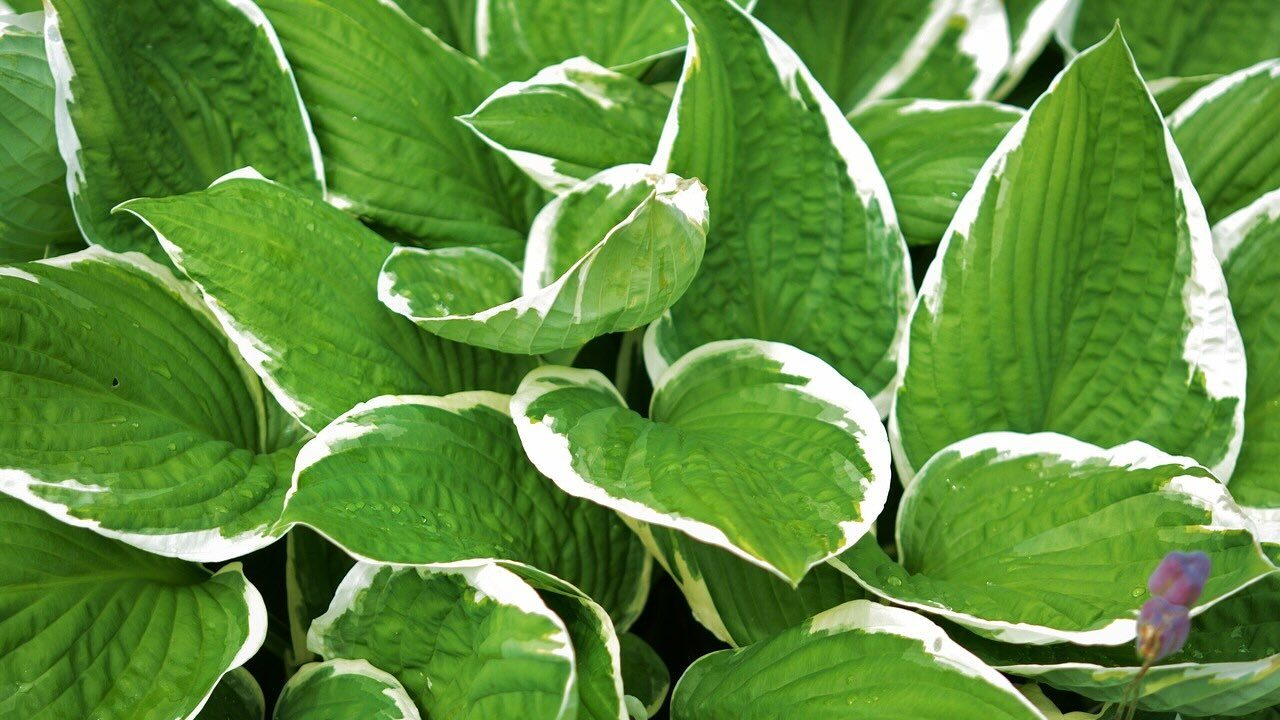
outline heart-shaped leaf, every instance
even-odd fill
[[[747,340],[713,342],[683,357],[657,381],[648,421],[629,409],[614,387],[599,372],[546,366],[527,375],[510,406],[526,452],[539,470],[568,493],[600,503],[638,521],[666,526],[727,550],[796,585],[812,566],[851,546],[866,531],[885,504],[890,463],[883,428],[867,396],[816,357],[786,345]]]
[[[1107,447],[1137,438],[1172,453],[1189,455],[1226,478],[1234,463],[1242,427],[1244,380],[1243,350],[1201,206],[1164,124],[1118,32],[1073,61],[1002,142],[959,207],[915,304],[890,428],[899,474],[907,479],[933,454],[950,443],[987,431],[1058,432]]]
[[[166,268],[137,253],[116,254],[99,247],[59,258],[0,269],[0,346],[4,349],[0,370],[0,489],[60,518],[155,553],[201,561],[225,561],[272,543],[298,445],[277,447],[269,435],[267,402],[260,383],[236,355],[199,299]]]
[[[1058,434],[988,433],[951,445],[933,457],[903,495],[897,521],[898,563],[892,562],[869,536],[834,563],[845,566],[871,591],[891,601],[945,617],[982,634],[1008,642],[1037,644],[1068,641],[1088,645],[1119,645],[1135,638],[1137,609],[1147,595],[1146,579],[1164,556],[1173,550],[1205,552],[1214,569],[1192,616],[1274,571],[1252,533],[1252,525],[1208,470],[1135,441],[1108,451]]]
[[[308,524],[358,557],[384,563],[437,564],[493,559],[525,563],[570,582],[606,607],[621,627],[629,625],[641,611],[648,589],[651,564],[636,538],[612,511],[563,493],[528,462],[508,413],[507,396],[473,391],[444,397],[383,397],[358,406],[321,431],[299,454],[293,488],[284,515],[285,522]]]
[[[699,182],[651,174],[645,165],[625,165],[600,173],[549,204],[534,224],[526,265],[527,281],[511,263],[490,252],[469,247],[429,251],[398,247],[383,266],[378,293],[384,304],[430,332],[454,341],[510,353],[537,354],[578,347],[597,336],[643,327],[676,302],[695,278],[706,244],[707,220],[706,190]],[[552,265],[585,244],[589,248],[545,287],[540,281],[555,272]],[[589,210],[591,223],[581,217],[581,210]],[[594,223],[605,216],[617,224]],[[512,299],[523,282],[526,292]]]
[[[510,390],[534,361],[452,343],[422,332],[378,303],[375,290],[380,267],[393,246],[332,206],[245,172],[223,179],[207,190],[174,197],[134,200],[120,206],[151,226],[176,265],[196,283],[225,331],[284,408],[315,432],[356,404],[380,395],[421,392],[442,394],[467,389]]]
[[[111,216],[114,206],[135,197],[159,197],[200,190],[220,176],[250,164],[289,186],[317,194],[323,187],[321,159],[291,71],[272,27],[255,4],[246,0],[207,0],[196,10],[177,13],[157,3],[108,0],[48,0],[45,35],[56,91],[57,126],[77,220],[89,241],[118,251],[141,250],[163,261],[164,255],[149,231],[129,219]]]
[[[67,718],[129,718],[133,720],[170,720],[195,716],[225,673],[247,661],[263,643],[268,618],[261,596],[234,564],[212,575],[196,565],[151,554],[58,521],[11,498],[0,498],[0,648],[0,677],[4,677],[5,691],[0,697],[0,716],[36,720],[63,720]]]
[[[273,715],[274,720],[419,720],[421,715],[407,692],[395,677],[374,667],[364,660],[338,660],[308,664],[291,677],[282,690]]]

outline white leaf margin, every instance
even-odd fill
[[[421,716],[416,706],[401,683],[393,676],[375,667],[363,659],[337,659],[308,663],[300,668],[285,684],[281,691],[278,704],[283,705],[287,695],[313,679],[314,676],[327,670],[332,672],[328,679],[332,679],[344,676],[359,676],[367,678],[384,685],[382,695],[391,700],[400,716],[397,720],[421,720]],[[288,717],[280,720],[290,720]]]

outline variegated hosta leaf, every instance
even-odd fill
[[[457,718],[514,718],[571,720],[579,707],[574,648],[565,624],[529,584],[509,570],[490,564],[450,569],[408,568],[358,563],[343,582],[328,612],[311,625],[309,647],[326,659],[362,659],[396,677],[426,717],[441,720]]]
[[[58,151],[54,122],[54,85],[45,54],[41,15],[33,14],[8,18],[18,24],[8,25],[0,17],[0,263],[19,262],[57,255],[83,244],[73,214],[67,189],[65,165]]]
[[[458,118],[547,190],[562,193],[604,169],[624,164],[648,162],[654,154],[672,99],[666,94],[629,76],[613,72],[584,57],[576,57],[544,69],[526,81],[513,82],[497,90],[472,113]]]
[[[1280,406],[1280,308],[1276,302],[1275,288],[1280,287],[1280,188],[1269,193],[1215,225],[1213,230],[1216,249],[1227,279],[1231,302],[1245,343],[1248,366],[1244,440],[1230,486],[1233,497],[1255,520],[1263,542],[1280,543],[1280,417],[1276,414]]]
[[[1039,685],[1032,683],[1016,686],[1017,690],[1048,720],[1099,720],[1105,713],[1101,711],[1095,713],[1083,712],[1071,712],[1065,713],[1061,712],[1051,699],[1047,697]]]
[[[439,38],[463,53],[474,56],[477,13],[477,0],[398,0],[397,4],[414,20],[431,31]]]
[[[719,639],[733,646],[745,646],[770,637],[822,611],[852,600],[866,597],[866,593],[853,578],[824,562],[813,566],[796,587],[726,550],[694,540],[677,531],[651,525],[636,525],[635,529],[651,552],[680,588],[695,618]]]
[[[290,69],[275,34],[258,7],[249,0],[210,0],[179,11],[167,3],[150,0],[122,3],[115,0],[47,0],[46,42],[56,88],[59,143],[67,167],[76,219],[89,241],[118,251],[141,250],[163,260],[164,255],[148,231],[129,218],[112,217],[112,207],[131,198],[173,195],[202,189],[221,175],[250,164],[282,183],[311,193],[323,187],[320,157]]]
[[[203,191],[173,197],[133,200],[121,206],[151,227],[175,264],[196,283],[225,331],[284,408],[316,432],[355,404],[379,395],[421,392],[440,394],[472,389],[511,390],[534,361],[456,344],[422,332],[378,303],[376,292],[379,269],[393,246],[338,210],[318,200],[247,173],[235,173]]]
[[[223,676],[195,718],[195,720],[263,720],[265,716],[265,700],[262,690],[254,677],[241,666],[229,672]]]
[[[952,720],[1043,720],[1043,716],[998,673],[948,638],[940,628],[919,614],[858,599],[822,613],[789,630],[747,648],[715,652],[695,662],[677,684],[672,701],[672,720],[764,720],[792,716],[801,708],[805,720],[872,718],[948,718]]]
[[[913,100],[891,100],[874,103],[850,115],[849,120],[870,148],[889,188],[903,233],[909,244],[932,244],[941,239],[962,198],[968,191],[983,164],[1009,130],[1024,113],[1016,107],[984,102]]]
[[[642,638],[630,633],[626,633],[619,636],[621,655],[621,668],[626,696],[633,698],[643,707],[647,715],[652,716],[660,709],[664,702],[670,686],[670,677],[669,672],[662,658]]]
[[[681,297],[696,275],[706,246],[707,220],[706,188],[697,181],[653,174],[645,165],[626,165],[604,171],[549,204],[534,224],[524,271],[531,277],[524,281],[519,270],[503,258],[485,250],[470,248],[431,250],[398,247],[385,262],[379,282],[379,296],[383,303],[429,332],[454,341],[507,353],[538,354],[575,348],[600,335],[637,329],[654,320]],[[552,266],[583,246],[589,248],[553,281],[543,285],[542,280],[555,272]]]
[[[286,683],[277,702],[273,716],[275,720],[421,720],[421,715],[407,691],[394,676],[376,668],[363,660],[338,659],[305,665]]]
[[[383,397],[357,406],[320,432],[299,454],[292,491],[285,512],[284,521],[313,527],[355,555],[378,563],[443,564],[479,559],[497,559],[525,563],[571,582],[606,607],[621,626],[628,626],[642,609],[650,578],[649,561],[639,542],[612,511],[561,492],[529,463],[508,413],[508,397],[486,392],[470,392],[441,397]]]
[[[892,93],[892,97],[908,97],[979,100],[991,97],[1012,57],[1010,28],[1001,0],[956,0],[949,11],[942,34],[910,76]]]
[[[0,10],[15,13],[29,13],[40,12],[42,9],[42,0],[0,0]]]
[[[137,253],[115,254],[100,247],[55,259],[0,269],[0,348],[0,397],[0,489],[72,524],[86,527],[155,553],[201,561],[223,561],[272,543],[298,445],[281,449],[267,444],[264,394],[258,381],[239,359],[198,298],[167,269]]]
[[[1214,568],[1193,616],[1274,570],[1252,534],[1252,525],[1219,482],[1188,459],[1171,456],[1136,441],[1108,451],[1058,434],[988,433],[956,443],[935,455],[906,490],[899,509],[896,534],[900,563],[894,563],[869,537],[837,560],[873,592],[891,601],[946,617],[984,635],[1008,642],[1036,644],[1068,641],[1088,645],[1117,645],[1135,638],[1137,609],[1148,595],[1145,580],[1166,554],[1176,550],[1205,552]]]
[[[196,565],[151,554],[58,521],[12,498],[0,498],[0,637],[1,717],[29,720],[65,720],[69,718],[128,718],[132,720],[169,720],[194,716],[224,674],[248,660],[264,642],[267,620],[262,598],[234,564],[212,575]]]
[[[1004,97],[1015,87],[1044,49],[1064,14],[1071,4],[1071,0],[1002,0],[1012,45],[1010,61],[993,96]]]
[[[1197,0],[1174,0],[1170,2],[1151,2],[1147,0],[1074,0],[1059,29],[1059,39],[1068,53],[1090,46],[1111,32],[1118,22],[1124,31],[1142,75],[1149,80],[1230,72],[1268,58],[1280,56],[1280,6],[1271,0],[1219,0],[1213,3],[1204,3]]]
[[[496,77],[413,22],[393,3],[362,0],[261,0],[260,4],[277,30],[295,71],[324,156],[330,201],[393,237],[428,246],[479,246],[518,260],[530,218],[543,201],[542,192],[453,118],[474,108],[500,84]]]
[[[617,391],[599,372],[547,366],[527,375],[510,406],[526,452],[537,467],[566,492],[607,506],[634,520],[670,528],[729,551],[797,586],[810,568],[853,544],[868,529],[884,505],[889,479],[889,454],[883,429],[866,395],[817,358],[790,346],[751,340],[713,342],[683,357],[657,381],[648,421],[629,409]]]
[[[515,80],[527,78],[543,68],[577,56],[585,56],[605,67],[642,69],[659,56],[677,49],[685,43],[685,26],[670,0],[592,0],[589,4],[578,0],[478,0],[479,16],[477,44],[479,56],[485,65],[506,79]]]
[[[302,525],[294,525],[286,536],[285,584],[291,645],[286,662],[287,667],[296,668],[316,658],[307,647],[307,633],[312,622],[326,611],[337,589],[355,562],[350,556],[319,534]]]
[[[1274,612],[1280,601],[1280,576],[1272,575],[1226,598],[1193,619],[1186,647],[1146,673],[1138,699],[1138,707],[1155,712],[1179,712],[1186,716],[1236,717],[1262,710],[1266,718],[1265,709],[1280,704],[1280,649],[1280,617]],[[1008,673],[1033,678],[1042,683],[1076,692],[1098,701],[1120,702],[1142,666],[1131,645],[1108,648],[1085,648],[1066,644],[1043,646],[1015,646],[994,642],[957,629],[951,635],[987,662]]]
[[[1161,110],[1167,117],[1173,114],[1176,110],[1181,105],[1200,89],[1223,76],[1219,74],[1209,74],[1183,78],[1164,78],[1155,80],[1148,83],[1148,87]]]
[[[1184,166],[1118,32],[1074,60],[1001,143],[962,202],[924,282],[912,315],[890,430],[900,475],[907,478],[936,451],[955,441],[990,430],[1055,431],[1107,447],[1138,438],[1171,453],[1188,455],[1227,478],[1238,451],[1243,412],[1244,358],[1203,211]]]
[[[679,356],[712,340],[751,338],[789,343],[823,358],[887,410],[889,385],[895,373],[897,349],[913,292],[906,250],[885,185],[867,148],[799,59],[768,29],[727,0],[677,0],[691,22],[691,48],[655,164],[667,172],[701,180],[708,188],[712,224],[702,269],[668,321],[656,322],[647,341],[646,366],[654,379]]]
[[[1169,124],[1178,147],[1185,158],[1191,178],[1204,203],[1210,222],[1216,222],[1252,203],[1265,193],[1280,187],[1280,59],[1273,59],[1222,77],[1196,92],[1170,117]]]

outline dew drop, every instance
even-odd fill
[[[1136,587],[1131,590],[1131,596],[1135,598],[1141,597],[1144,591],[1143,587]]]

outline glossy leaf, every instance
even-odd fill
[[[463,53],[474,56],[475,52],[475,28],[477,16],[477,0],[399,0],[397,4],[414,20],[428,29],[439,38]]]
[[[621,626],[628,626],[641,611],[648,589],[650,563],[638,541],[613,512],[563,493],[533,467],[526,458],[507,410],[507,396],[475,391],[442,397],[382,397],[358,406],[321,431],[300,453],[284,521],[307,524],[359,557],[383,563],[440,564],[491,558],[525,563],[570,582],[604,605]]]
[[[869,537],[838,560],[871,591],[891,601],[945,617],[984,635],[1012,643],[1042,644],[1067,641],[1087,645],[1118,645],[1134,639],[1136,611],[1148,594],[1147,577],[1169,551],[1202,551],[1211,558],[1214,572],[1192,612],[1195,616],[1232,593],[1274,571],[1254,537],[1252,526],[1223,486],[1201,467],[1136,441],[1107,451],[1058,434],[988,433],[953,444],[933,457],[904,493],[897,520],[898,563],[892,562]]]
[[[1186,159],[1191,178],[1204,203],[1210,222],[1216,222],[1252,203],[1265,193],[1280,186],[1280,59],[1264,62],[1217,79],[1194,94],[1168,119],[1175,141]]]
[[[708,186],[712,226],[701,271],[668,320],[656,322],[647,341],[646,364],[653,379],[681,355],[712,340],[751,338],[788,343],[819,356],[872,397],[884,412],[912,292],[909,263],[887,189],[867,148],[795,54],[780,43],[772,32],[727,0],[679,0],[692,25],[691,49],[655,164],[667,172],[699,179]]]
[[[527,81],[512,82],[496,91],[471,113],[458,118],[547,190],[561,193],[605,169],[623,164],[648,162],[654,154],[671,101],[667,95],[628,76],[607,69],[582,56],[543,69]]]
[[[0,263],[28,261],[60,254],[83,244],[76,226],[66,185],[66,169],[58,150],[54,124],[54,84],[46,59],[39,15],[28,15],[10,19],[11,25],[0,19]]]
[[[66,521],[155,553],[199,561],[223,561],[272,543],[297,445],[278,448],[267,444],[266,399],[256,378],[235,354],[198,298],[167,269],[137,253],[115,254],[100,247],[55,259],[0,269],[0,338],[0,389],[0,489]]]
[[[272,28],[256,5],[246,0],[207,0],[178,13],[168,4],[151,0],[123,3],[112,0],[48,0],[45,33],[56,90],[58,133],[77,221],[89,241],[117,251],[140,250],[162,260],[164,256],[151,233],[130,219],[111,215],[112,207],[131,198],[173,195],[202,189],[215,179],[242,166],[253,165],[273,179],[312,194],[321,191],[323,174],[319,153],[291,71]]]
[[[274,720],[419,720],[421,716],[409,695],[395,677],[374,667],[364,660],[338,660],[305,665],[285,685],[277,702],[273,716]]]
[[[1024,113],[1019,108],[991,103],[914,100],[894,100],[874,103],[850,115],[849,120],[870,148],[889,188],[903,233],[910,245],[936,244],[941,239],[963,196],[967,193],[983,164],[1009,130]]]
[[[470,246],[486,248],[515,260],[521,256],[524,232],[543,197],[530,183],[453,118],[474,108],[500,84],[493,75],[422,28],[391,3],[356,0],[263,0],[259,3],[279,33],[286,53],[296,69],[302,96],[315,122],[317,138],[324,154],[330,201],[394,238],[426,246]]]
[[[1160,117],[1118,33],[1075,59],[1001,143],[963,200],[926,277],[912,315],[891,425],[899,474],[906,479],[935,452],[953,442],[988,430],[1055,431],[1107,447],[1138,438],[1171,453],[1186,454],[1228,478],[1238,450],[1243,408],[1243,351],[1200,202]]]
[[[356,561],[321,535],[305,526],[296,525],[289,529],[286,539],[285,587],[291,645],[285,661],[288,668],[296,668],[316,658],[307,647],[307,633],[312,622],[326,611],[337,589]]]
[[[261,688],[255,678],[241,666],[229,672],[223,676],[195,718],[195,720],[262,720],[265,716],[265,699]]]
[[[696,181],[652,174],[645,165],[628,165],[606,170],[549,204],[534,224],[525,271],[531,276],[526,282],[517,268],[501,257],[484,250],[468,248],[432,250],[397,248],[385,263],[379,281],[379,298],[391,309],[415,322],[422,329],[453,341],[509,353],[538,354],[579,347],[597,336],[644,327],[677,301],[695,278],[706,246],[707,218],[706,188]],[[569,268],[544,287],[541,281],[555,272],[549,265],[581,246],[589,247]],[[605,217],[617,224],[584,222],[580,211],[590,211],[592,221]]]
[[[752,720],[785,717],[803,707],[804,717],[813,720],[895,717],[946,717],[954,720],[1043,719],[1039,712],[995,671],[946,637],[941,629],[920,615],[858,599],[827,611],[795,627],[749,648],[716,652],[695,662],[680,680],[672,697],[672,720]]]
[[[867,530],[884,505],[889,474],[888,448],[877,414],[864,394],[816,357],[782,344],[743,340],[712,343],[684,357],[657,382],[648,421],[629,409],[615,388],[598,372],[546,366],[529,374],[511,401],[511,410],[526,451],[533,463],[565,492],[605,505],[636,521],[668,527],[731,552],[796,585],[814,565],[850,546]]]
[[[174,262],[199,288],[224,330],[284,408],[315,432],[357,403],[382,394],[446,393],[467,389],[510,390],[534,360],[501,355],[445,341],[420,331],[379,304],[376,295],[377,272],[393,246],[336,209],[318,200],[246,173],[225,178],[207,190],[176,197],[134,200],[121,206],[153,229]]]
[[[168,720],[195,716],[226,672],[243,664],[261,646],[266,630],[266,612],[261,597],[234,564],[213,575],[193,564],[149,554],[81,528],[75,528],[11,498],[0,498],[0,657],[0,672],[6,690],[0,697],[0,716],[36,720],[63,720],[67,718],[129,718],[133,720]]]
[[[638,636],[628,633],[619,636],[621,655],[621,665],[625,694],[640,702],[647,714],[651,716],[658,712],[665,701],[670,685],[670,676],[667,667],[657,652]]]

